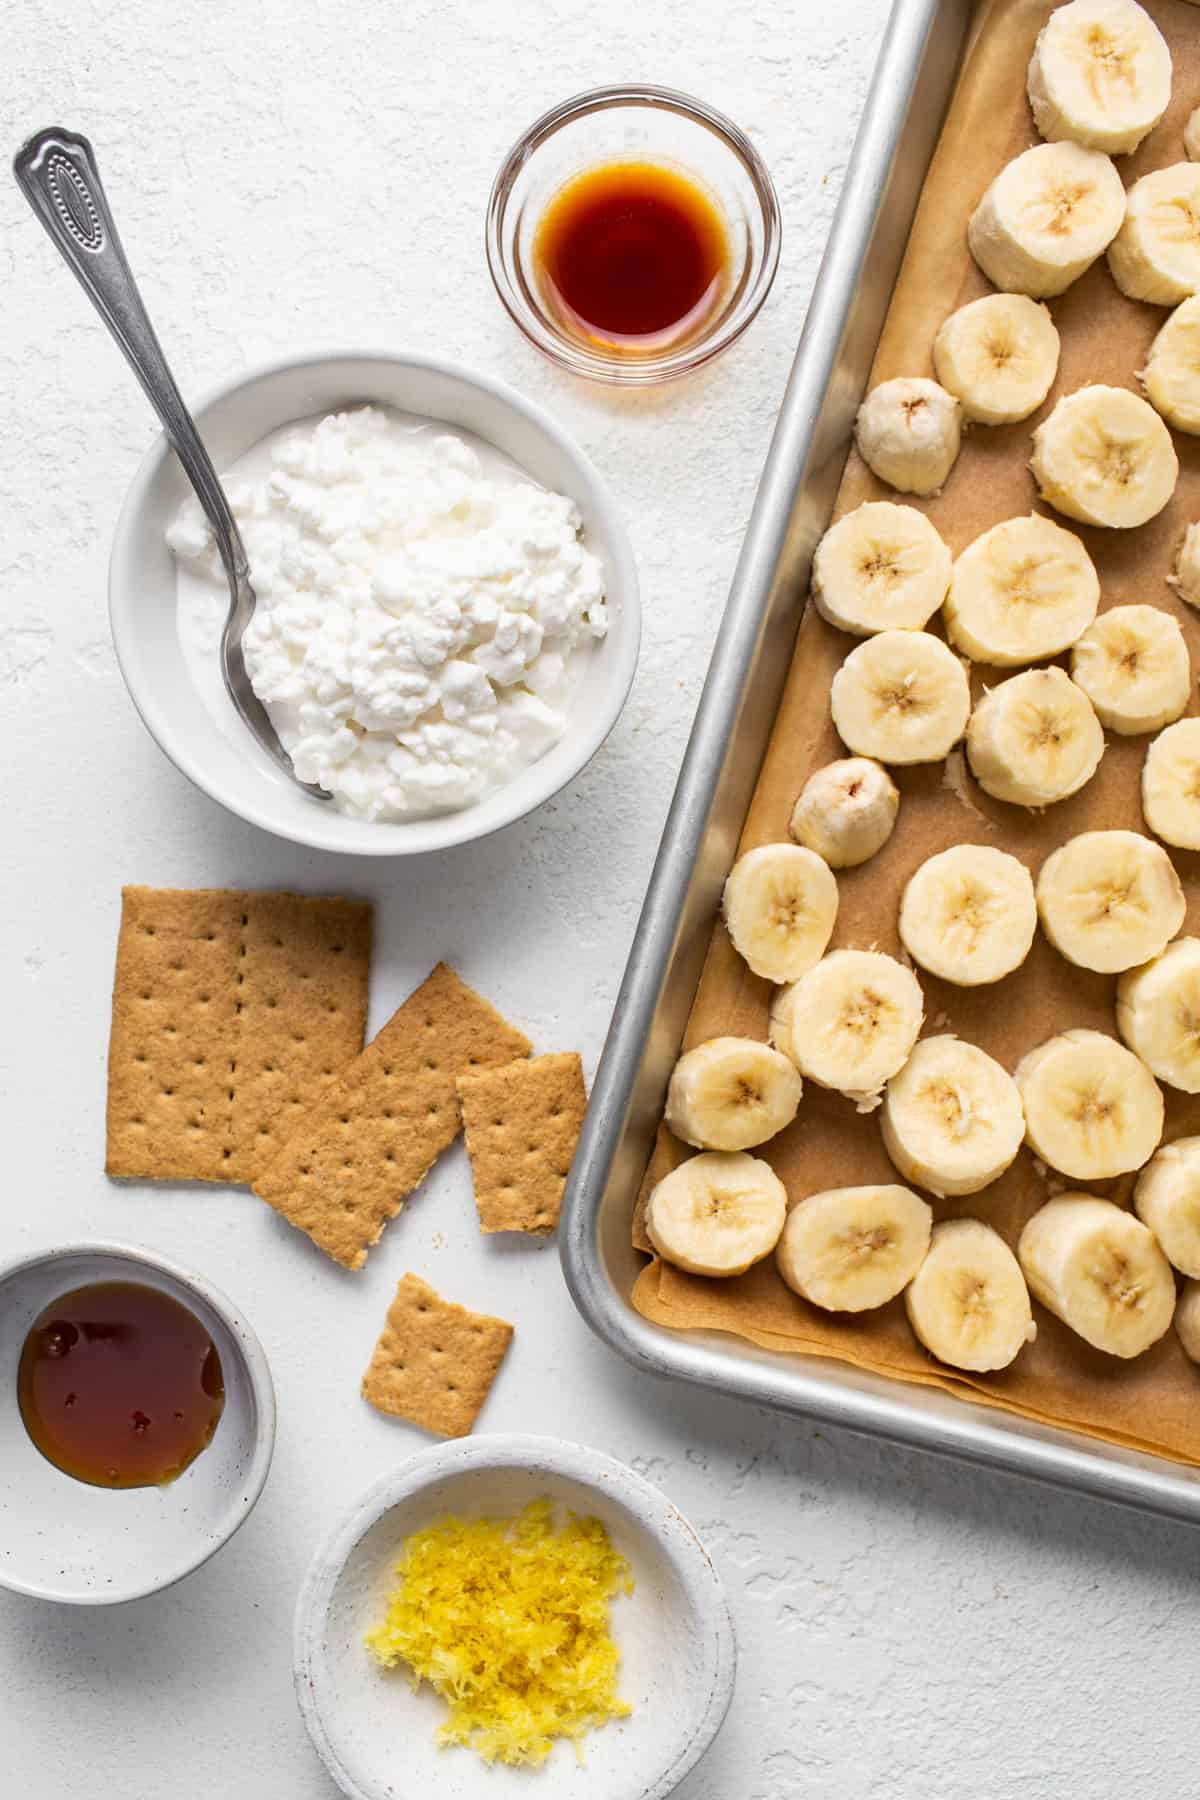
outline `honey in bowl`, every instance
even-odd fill
[[[34,1322],[24,1342],[18,1369],[18,1399],[23,1422],[35,1446],[60,1470],[87,1484],[112,1488],[159,1486],[174,1480],[212,1440],[225,1403],[220,1357],[204,1324],[183,1305],[157,1288],[130,1282],[102,1282],[76,1289],[55,1299]]]
[[[566,327],[577,335],[630,349],[660,349],[671,340],[683,341],[707,321],[725,293],[730,259],[727,231],[717,204],[698,182],[672,167],[651,162],[621,161],[589,169],[566,183],[548,204],[534,238],[534,261],[548,301]]]

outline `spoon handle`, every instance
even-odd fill
[[[38,132],[21,147],[14,158],[14,176],[46,230],[120,346],[158,416],[214,530],[230,580],[247,575],[247,559],[228,501],[192,418],[182,398],[147,313],[111,215],[90,142],[85,136],[56,127]]]

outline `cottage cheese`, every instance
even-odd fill
[[[480,442],[383,409],[365,407],[286,428],[233,467],[225,484],[246,545],[258,607],[243,640],[247,672],[301,778],[328,788],[341,810],[373,821],[411,818],[466,807],[540,757],[562,734],[573,689],[607,624],[600,562],[582,543],[580,515],[571,499],[544,490]],[[227,589],[210,529],[196,500],[187,501],[166,532],[170,549],[200,582],[180,583],[180,628],[186,649],[207,655],[210,683]]]

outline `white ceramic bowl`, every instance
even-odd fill
[[[76,1245],[23,1258],[0,1268],[0,1585],[47,1600],[92,1605],[129,1601],[169,1586],[202,1564],[232,1536],[253,1508],[265,1483],[275,1441],[275,1401],[267,1361],[256,1336],[228,1299],[199,1278],[134,1247],[106,1242]],[[87,1485],[62,1472],[36,1449],[21,1420],[17,1397],[17,1370],[22,1346],[32,1322],[56,1297],[94,1281],[132,1281],[163,1290],[189,1308],[205,1325],[221,1358],[226,1402],[211,1443],[175,1481],[164,1487],[113,1490]]]
[[[184,659],[177,626],[176,565],[164,541],[165,528],[190,487],[163,436],[156,440],[135,475],[118,521],[110,564],[110,615],[116,654],[130,694],[149,731],[178,768],[208,795],[247,821],[295,842],[344,853],[395,856],[441,849],[485,836],[541,805],[586,766],[618,719],[635,673],[640,637],[640,612],[633,552],[606,489],[589,460],[547,414],[494,379],[427,356],[364,351],[300,357],[257,369],[216,391],[194,414],[219,472],[270,433],[294,420],[364,402],[386,404],[476,433],[513,459],[542,485],[570,495],[580,508],[589,545],[601,558],[606,574],[610,633],[592,655],[574,697],[565,735],[541,759],[472,807],[430,818],[390,824],[355,819],[304,793],[263,752],[225,699],[219,723],[197,693]]]
[[[659,1800],[670,1793],[705,1752],[722,1724],[732,1695],[736,1657],[732,1624],[720,1578],[690,1525],[661,1492],[626,1467],[590,1449],[538,1436],[485,1436],[452,1442],[421,1453],[368,1490],[316,1555],[299,1596],[295,1633],[297,1695],[307,1728],[332,1777],[351,1800],[465,1800],[486,1791],[491,1800],[527,1800],[533,1789],[546,1800]],[[636,1591],[614,1601],[612,1627],[623,1657],[618,1690],[634,1711],[587,1736],[583,1767],[569,1744],[559,1743],[540,1772],[481,1764],[474,1751],[437,1748],[434,1735],[446,1709],[427,1687],[414,1694],[404,1671],[379,1669],[364,1646],[364,1634],[383,1614],[397,1556],[405,1536],[445,1514],[510,1516],[540,1496],[579,1513],[598,1515],[632,1566]]]

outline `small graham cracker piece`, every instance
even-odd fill
[[[370,903],[276,893],[132,888],[123,889],[109,1049],[106,1170],[113,1177],[167,1180],[247,1181],[254,1156],[273,1143],[279,1120],[305,1111],[345,1063],[360,1052],[365,1028],[373,913]]]
[[[457,1085],[480,1225],[484,1234],[505,1231],[547,1233],[556,1227],[565,1184],[587,1107],[580,1057],[564,1052],[460,1075]]]
[[[475,1313],[441,1298],[434,1289],[410,1272],[401,1279],[362,1383],[362,1396],[380,1411],[403,1418],[445,1437],[459,1437],[469,1434],[513,1337],[513,1327],[500,1319]]]
[[[529,1053],[530,1042],[444,964],[439,964],[354,1062],[350,1063],[280,1148],[254,1171],[253,1190],[343,1267],[358,1269],[385,1227],[461,1129],[455,1078],[472,1068],[508,1063]]]

